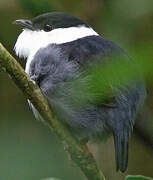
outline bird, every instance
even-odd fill
[[[103,97],[102,91],[95,92],[98,85],[99,88],[104,86],[105,78],[101,74],[104,70],[105,66],[115,62],[119,58],[122,60],[118,64],[122,62],[131,62],[132,66],[134,66],[134,62],[129,57],[126,52],[115,43],[98,34],[94,29],[81,19],[64,12],[50,12],[39,15],[30,20],[26,19],[17,19],[14,23],[21,26],[23,30],[18,37],[14,47],[16,55],[27,60],[26,61],[25,72],[29,75],[31,79],[35,81],[44,95],[47,99],[53,110],[59,119],[69,127],[70,131],[79,139],[96,140],[102,140],[112,135],[114,140],[116,167],[116,171],[126,172],[128,164],[128,148],[129,140],[135,121],[136,116],[143,104],[146,96],[146,91],[144,81],[141,75],[125,83],[121,82],[118,86],[108,81],[109,90],[111,93]],[[29,104],[34,114],[37,119],[42,119],[40,115],[31,102],[29,100]],[[96,74],[96,70],[98,71],[99,66],[101,70],[97,77]],[[112,71],[117,73],[118,69]],[[130,69],[125,73],[130,73]],[[97,85],[94,84],[97,80]]]

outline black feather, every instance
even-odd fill
[[[120,170],[121,172],[125,172],[127,168],[128,162],[128,143],[129,139],[128,134],[126,131],[122,133],[117,133],[117,134],[115,133],[113,134],[114,136],[115,154],[116,164],[116,171]]]

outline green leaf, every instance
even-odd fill
[[[53,177],[47,177],[49,178],[40,179],[43,180],[60,180],[60,179]]]
[[[128,175],[125,179],[126,180],[153,180],[152,178],[139,175],[135,176],[131,175]]]

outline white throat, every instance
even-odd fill
[[[14,49],[16,53],[17,56],[21,57],[28,58],[27,61],[26,68],[26,72],[28,72],[29,67],[32,60],[34,56],[39,49],[47,46],[50,44],[61,44],[69,42],[74,41],[81,38],[94,35],[98,35],[93,29],[88,27],[82,26],[78,27],[61,28],[55,29],[49,32],[46,32],[42,30],[38,31],[33,31],[26,29],[24,29],[22,33],[19,36],[15,45]]]
[[[24,29],[22,33],[19,36],[15,45],[14,49],[16,53],[19,57],[23,57],[26,58],[30,56],[31,54],[35,54],[39,49],[45,47],[50,44],[60,44],[69,42],[85,37],[95,35],[99,35],[91,28],[89,28],[84,26],[80,26],[80,27],[59,28],[51,31],[50,32],[46,32],[42,30],[38,31],[33,31],[26,29]]]

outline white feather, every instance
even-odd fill
[[[24,29],[22,33],[19,36],[15,45],[14,49],[16,53],[19,57],[22,57],[27,58],[27,62],[25,71],[28,73],[30,64],[34,56],[39,49],[47,46],[50,44],[61,44],[74,41],[75,40],[85,37],[94,35],[98,35],[93,29],[88,27],[82,26],[78,27],[61,28],[55,29],[49,32],[46,32],[42,30],[38,31],[32,31],[28,29]]]

